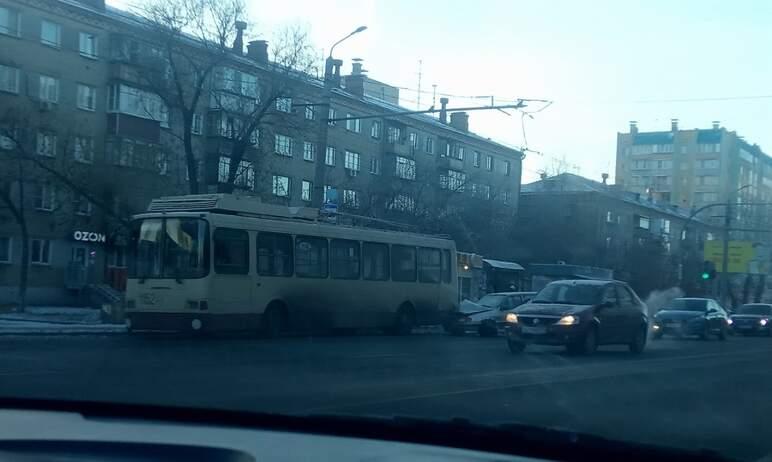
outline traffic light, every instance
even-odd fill
[[[703,265],[703,269],[701,273],[701,279],[704,281],[713,280],[716,276],[716,271],[714,263],[711,261],[704,261]]]

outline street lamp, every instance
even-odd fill
[[[363,25],[358,27],[353,31],[336,42],[331,46],[330,51],[325,63],[325,83],[329,82],[332,76],[333,65],[334,61],[333,56],[333,52],[336,46],[353,36],[366,30],[368,27]]]
[[[366,30],[367,26],[362,25],[357,28],[353,31],[341,39],[339,40],[330,48],[329,59],[332,59],[333,55],[333,51],[336,46],[344,41],[354,35],[362,32]]]

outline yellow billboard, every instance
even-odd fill
[[[754,274],[767,273],[769,268],[769,253],[765,246],[751,241],[729,241],[728,252],[728,273],[749,273]],[[704,242],[704,260],[713,262],[715,266],[716,271],[720,272],[722,268],[723,258],[723,241],[717,240],[713,240]]]

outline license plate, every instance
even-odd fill
[[[546,327],[542,326],[537,327],[523,326],[522,329],[522,333],[527,334],[537,335],[541,335],[545,334],[547,330]]]

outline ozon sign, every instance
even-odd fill
[[[73,238],[77,241],[89,242],[106,243],[106,237],[104,234],[91,232],[81,231],[74,231]]]

